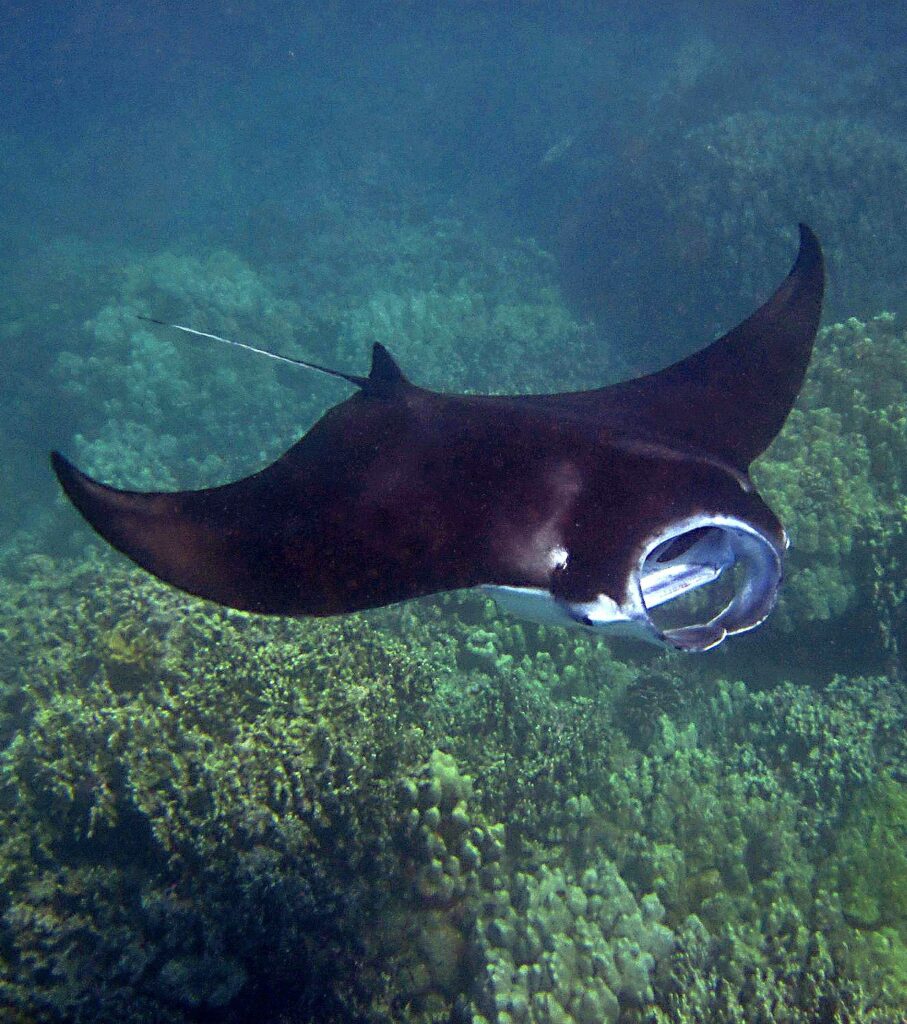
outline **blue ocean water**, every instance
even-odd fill
[[[907,14],[899,5],[626,3],[86,3],[5,4],[0,35],[0,243],[0,447],[0,1021],[660,1021],[897,1021],[907,1016],[907,706],[904,687],[907,437],[907,118]],[[478,596],[447,596],[317,623],[230,613],[159,584],[104,547],[63,498],[46,457],[56,447],[104,482],[145,491],[215,486],[266,466],[350,391],[343,383],[139,321],[155,317],[360,374],[380,341],[415,383],[439,390],[521,394],[591,388],[658,369],[717,338],[765,300],[793,262],[801,220],[819,235],[828,265],[822,332],[796,409],[752,476],[791,536],[780,603],[764,626],[699,658],[518,621]]]

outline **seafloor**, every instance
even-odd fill
[[[493,1024],[902,1021],[907,1001],[907,695],[900,667],[907,634],[903,587],[907,565],[907,332],[884,314],[824,328],[800,403],[754,475],[793,538],[782,601],[766,627],[706,657],[684,657],[507,620],[482,598],[449,596],[330,621],[269,620],[223,610],[164,587],[101,548],[58,495],[8,527],[0,591],[0,1022],[415,1022]],[[49,367],[73,424],[69,453],[96,476],[138,488],[195,486],[245,474],[285,448],[341,391],[337,386],[153,332],[135,313],[171,318],[356,370],[374,339],[387,344],[413,378],[427,386],[506,391],[583,387],[634,369],[634,357],[567,313],[546,255],[530,244],[497,251],[457,221],[372,238],[381,284],[359,288],[360,301],[315,276],[316,305],[295,302],[282,283],[230,253],[100,254],[73,240],[46,254],[43,274],[84,321]],[[22,288],[4,324],[7,340],[46,336],[52,315]],[[364,268],[367,254],[337,246],[330,281],[344,281],[342,259]]]

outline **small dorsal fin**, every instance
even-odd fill
[[[372,361],[368,380],[369,384],[405,384],[409,382],[388,350],[380,342],[374,342],[372,352]]]

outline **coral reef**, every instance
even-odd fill
[[[879,123],[875,113],[851,109],[848,116],[796,110],[790,96],[755,99],[749,109],[731,111],[694,92],[696,99],[679,120],[664,108],[656,126],[630,135],[618,160],[610,148],[594,141],[556,182],[561,194],[568,184],[583,197],[558,210],[550,229],[553,247],[560,249],[564,287],[595,312],[603,330],[630,341],[628,356],[636,372],[683,356],[696,344],[727,329],[753,308],[755,296],[767,296],[796,246],[796,223],[805,220],[820,235],[831,272],[825,316],[832,321],[854,314],[868,316],[882,309],[903,310],[905,257],[901,239],[907,229],[907,219],[901,199],[907,185],[907,145],[902,134]]]
[[[846,652],[826,630],[828,669],[854,658],[865,666],[896,671],[904,624],[899,581],[904,579],[903,540],[905,509],[902,495],[907,457],[907,427],[903,413],[907,400],[907,338],[894,317],[884,313],[865,323],[854,318],[822,330],[799,403],[776,442],[753,469],[758,486],[778,511],[791,537],[788,577],[772,627],[788,632],[860,618],[864,625],[862,647]]]
[[[368,980],[359,955],[363,921],[380,914],[397,873],[395,772],[416,771],[429,751],[423,707],[441,672],[440,660],[408,655],[389,637],[380,638],[359,619],[317,628],[310,638],[277,622],[246,636],[247,619],[186,607],[185,599],[160,587],[90,567],[41,586],[3,593],[14,614],[7,624],[3,729],[9,740],[2,759],[3,818],[0,858],[3,895],[2,1003],[51,1020],[177,1020],[254,999],[279,1009],[282,994],[299,976],[316,975],[324,982],[325,1000],[317,1012],[345,1019]],[[48,600],[47,586],[85,595],[74,607]],[[330,1008],[336,992],[346,992],[345,1011]],[[378,968],[372,967],[372,983],[380,991]]]
[[[493,604],[447,598],[331,622],[268,621],[207,606],[102,560],[69,567],[38,558],[22,566],[23,581],[0,584],[0,893],[0,1000],[10,1014],[53,1021],[253,1020],[506,1024],[579,1021],[810,1021],[836,1006],[853,1021],[895,1021],[902,993],[901,773],[907,770],[906,701],[887,679],[837,679],[820,692],[791,682],[762,691],[687,670],[690,661],[664,655],[626,665],[591,638],[498,619]]]
[[[896,684],[905,636],[907,338],[890,315],[826,328],[795,413],[754,473],[792,535],[782,604],[761,634],[717,659],[693,662],[506,618],[483,597],[446,596],[331,622],[268,621],[206,606],[94,553],[78,565],[24,557],[0,587],[0,1011],[50,1021],[338,1021],[480,1024],[725,1021],[896,1021],[907,996],[907,929],[902,911],[902,780],[907,774],[907,705]],[[136,311],[193,320],[230,336],[262,321],[267,342],[292,352],[302,336],[342,362],[355,361],[368,341],[381,337],[436,384],[540,390],[559,336],[580,352],[589,336],[565,315],[538,251],[513,254],[523,286],[508,285],[501,254],[469,248],[471,277],[452,256],[431,285],[414,271],[427,239],[411,232],[411,261],[344,309],[277,301],[274,285],[231,254],[148,259],[129,266],[112,301],[87,322],[94,350],[60,355],[56,371],[85,413],[98,392],[113,396],[75,444],[95,472],[136,486],[191,486],[247,470],[232,452],[268,459],[335,397],[315,384],[287,397],[286,380],[265,364],[247,382],[239,369],[136,323]]]
[[[686,246],[689,296],[695,307],[716,310],[727,323],[736,316],[736,303],[746,303],[772,285],[771,269],[783,255],[798,219],[807,221],[821,234],[834,285],[827,306],[833,319],[854,311],[866,313],[901,302],[904,256],[899,240],[907,226],[900,198],[907,183],[904,139],[864,119],[803,117],[793,113],[782,115],[758,110],[735,113],[689,130],[669,155],[656,154],[655,165],[640,170],[640,186],[654,191],[664,214],[673,222],[677,246]]]
[[[472,779],[460,774],[452,756],[435,750],[419,781],[403,780],[400,787],[402,806],[407,807],[404,849],[415,859],[414,892],[407,922],[416,950],[422,953],[421,971],[409,975],[449,997],[455,996],[458,1017],[479,1024],[489,1021],[531,1024],[575,1020],[586,1024],[617,1020],[620,1005],[637,1006],[653,1000],[653,980],[658,964],[665,965],[673,946],[673,934],[661,923],[665,912],[655,895],[647,895],[639,905],[611,862],[605,860],[586,868],[578,879],[561,867],[535,863],[531,872],[514,869],[514,857],[508,853],[504,824],[489,824],[471,805]]]
[[[855,975],[863,978],[867,987],[883,988],[897,1004],[907,1005],[907,855],[904,850],[907,837],[907,787],[889,776],[881,775],[857,793],[838,830],[834,847],[824,866],[822,882],[828,893],[827,900],[840,914],[832,933],[833,941]]]
[[[80,345],[60,353],[52,370],[73,407],[79,410],[80,433],[74,439],[75,452],[97,475],[141,488],[191,486],[223,480],[250,468],[248,462],[275,456],[294,439],[302,424],[314,417],[318,411],[320,378],[290,398],[269,360],[260,361],[251,373],[241,361],[228,359],[210,343],[174,337],[137,319],[138,314],[169,318],[229,337],[250,337],[291,353],[296,349],[292,338],[304,321],[297,304],[276,298],[263,280],[235,255],[221,251],[204,259],[164,254],[126,266],[118,294],[86,321]]]
[[[485,901],[485,913],[478,921],[478,949],[484,961],[476,979],[474,1000],[479,1012],[473,1015],[474,1024],[489,1020],[503,1022],[613,1024],[618,1020],[621,1004],[632,1007],[652,1003],[655,972],[667,967],[675,936],[662,924],[664,909],[654,893],[637,902],[611,862],[604,860],[595,867],[587,867],[579,879],[571,878],[561,869],[542,865],[532,874],[516,873],[509,890],[502,886]]]
[[[593,351],[591,331],[578,325],[568,313],[554,287],[545,278],[546,261],[541,253],[529,251],[525,255],[529,279],[538,279],[531,293],[515,289],[502,295],[503,288],[483,290],[481,281],[459,281],[447,291],[375,292],[363,306],[347,313],[340,341],[340,358],[346,365],[355,363],[375,340],[386,345],[404,367],[412,367],[411,374],[427,386],[445,389],[503,392],[542,392],[592,383],[595,366],[604,367],[604,359]],[[550,355],[565,346],[575,358],[554,369]],[[486,359],[489,351],[496,353],[493,361]]]

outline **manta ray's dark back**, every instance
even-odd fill
[[[651,375],[589,392],[531,396],[467,396],[432,392],[408,382],[384,348],[376,344],[370,376],[343,375],[358,387],[352,396],[327,412],[310,431],[275,463],[247,478],[220,487],[173,493],[144,493],[116,490],[85,476],[57,452],[51,458],[67,496],[99,534],[148,571],[189,592],[239,609],[278,614],[337,614],[446,590],[483,585],[500,597],[539,600],[565,621],[594,626],[617,620],[650,629],[649,606],[703,582],[729,559],[749,559],[759,580],[721,619],[677,635],[655,630],[659,638],[688,649],[703,649],[760,622],[773,602],[785,540],[780,524],[750,486],[746,470],[780,430],[801,386],[819,322],[824,282],[821,249],[812,231],[801,225],[799,254],[789,275],[766,304],[727,335],[690,357]]]

